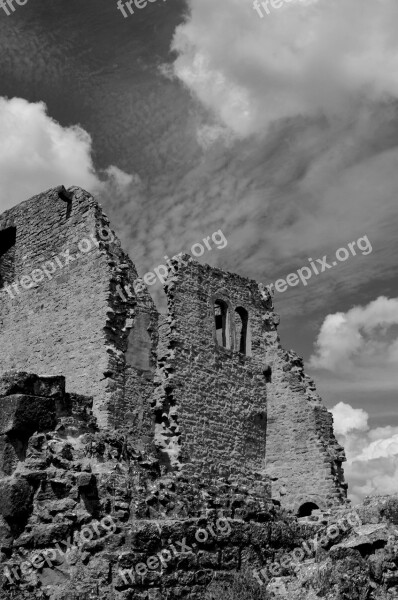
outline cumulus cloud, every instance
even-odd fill
[[[364,460],[366,461],[384,457],[388,457],[394,455],[398,455],[398,433],[386,439],[378,439],[370,443],[368,447],[364,449],[360,455],[355,459],[358,461]]]
[[[63,127],[47,114],[46,106],[43,102],[31,103],[21,98],[8,99],[0,96],[0,135],[2,142],[0,150],[0,212],[44,190],[56,185],[63,184],[67,187],[73,185],[81,186],[91,192],[106,195],[114,191],[121,194],[135,181],[134,176],[126,174],[115,166],[110,166],[102,174],[96,173],[92,159],[92,141],[90,135],[78,125]]]
[[[387,384],[395,389],[398,382],[396,366],[398,357],[398,336],[396,328],[398,324],[398,298],[389,298],[381,296],[365,306],[355,306],[345,313],[341,312],[328,315],[322,325],[315,344],[315,351],[309,362],[310,367],[317,369],[324,369],[343,376],[348,380],[367,383],[371,380],[376,381],[381,386],[385,388]]]
[[[398,97],[398,41],[394,29],[398,16],[398,5],[394,0],[298,0],[287,2],[262,19],[253,9],[253,0],[188,0],[190,11],[186,20],[175,32],[172,48],[179,54],[174,64],[174,73],[202,103],[238,136],[244,136],[263,131],[273,120],[295,116],[355,114],[359,104]]]
[[[340,402],[331,411],[334,418],[336,436],[346,450],[347,462],[344,467],[346,479],[349,485],[349,497],[356,503],[360,502],[366,495],[377,494],[390,494],[398,492],[398,427],[378,427],[372,429],[368,427],[368,413],[362,409],[356,409],[346,403]]]
[[[31,103],[21,98],[0,98],[0,134],[2,141],[0,152],[0,184],[1,210],[8,208],[23,200],[52,186],[62,183],[68,186],[77,184],[89,190],[97,186],[99,182],[95,174],[91,158],[91,139],[88,133],[78,126],[64,128],[48,116],[44,103]]]
[[[368,414],[362,409],[354,409],[348,404],[341,402],[334,407],[332,411],[334,419],[334,430],[337,435],[345,435],[349,432],[354,430],[365,431],[368,429]]]
[[[320,376],[328,373],[330,390],[369,392],[373,390],[375,400],[380,402],[380,390],[397,391],[398,377],[396,372],[398,340],[398,299],[381,296],[364,306],[356,306],[347,311],[328,315],[322,325],[315,346],[315,351],[310,360],[310,365],[319,371]],[[334,417],[336,437],[346,450],[347,462],[344,468],[349,487],[349,497],[356,503],[361,501],[366,495],[377,494],[389,494],[398,492],[398,426],[369,427],[368,422],[369,414],[361,408],[354,408],[349,404],[340,401],[331,411]]]

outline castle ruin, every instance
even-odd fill
[[[0,215],[0,410],[2,426],[0,434],[0,493],[5,509],[0,508],[8,538],[20,535],[44,498],[55,501],[58,496],[44,491],[47,465],[31,467],[32,448],[43,449],[50,431],[56,430],[65,442],[102,432],[105,446],[112,439],[124,440],[115,452],[122,457],[130,443],[141,465],[124,472],[135,508],[134,518],[145,520],[162,513],[155,501],[140,514],[140,481],[147,476],[153,488],[173,477],[185,482],[197,482],[196,490],[218,482],[232,482],[238,494],[241,487],[257,502],[274,503],[300,516],[310,515],[312,510],[343,506],[347,504],[343,471],[344,451],[334,437],[332,416],[323,405],[312,380],[304,373],[302,360],[295,354],[282,349],[277,331],[279,320],[268,292],[258,282],[199,263],[186,255],[172,261],[165,287],[168,305],[167,315],[160,315],[145,285],[136,293],[133,284],[139,275],[114,233],[109,237],[109,221],[92,195],[77,187],[66,190],[61,186],[34,197]],[[86,477],[86,503],[94,514],[104,508],[98,499],[106,478],[104,454],[100,460],[93,460],[87,469],[96,479],[97,500],[89,499]],[[239,516],[231,507],[229,492],[217,491],[224,514]],[[20,517],[9,505],[16,496],[25,519],[23,529],[12,520]],[[178,500],[173,505],[174,516],[189,517],[189,508],[179,509]],[[77,501],[71,490],[79,488],[74,480],[64,493]],[[44,471],[42,476],[26,476],[27,469]],[[76,444],[76,453],[83,452],[87,464],[89,454]],[[123,298],[118,292],[121,288],[131,290]],[[128,522],[131,506],[122,519]],[[107,460],[113,461],[111,449]]]

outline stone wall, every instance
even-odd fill
[[[12,372],[0,377],[0,406],[2,422],[0,453],[0,597],[6,600],[24,599],[75,600],[79,598],[111,600],[181,598],[202,600],[206,586],[216,576],[226,576],[243,567],[259,567],[286,541],[292,548],[299,541],[297,524],[265,498],[258,498],[238,482],[225,478],[213,479],[204,486],[202,478],[172,474],[162,477],[158,459],[153,455],[140,452],[124,434],[100,432],[92,412],[92,398],[65,393],[65,380],[61,377],[42,378],[32,374]],[[160,553],[163,562],[155,560]],[[150,569],[145,566],[152,557]]]
[[[182,261],[173,261],[165,288],[168,298],[168,316],[160,326],[159,367],[155,396],[157,416],[156,442],[169,466],[204,475],[211,473],[214,465],[226,472],[241,467],[248,482],[251,473],[257,472],[257,479],[266,482],[268,475],[272,480],[272,496],[293,511],[311,512],[311,504],[322,509],[346,502],[346,485],[341,464],[345,459],[344,451],[334,437],[332,416],[323,405],[312,381],[304,373],[302,360],[292,352],[283,351],[277,332],[279,318],[273,311],[272,299],[262,286],[253,281],[199,264],[186,256]],[[216,339],[214,305],[216,298],[224,301],[231,315],[230,348],[223,347]],[[236,307],[243,307],[248,312],[247,355],[239,351],[239,340],[243,322],[236,315]]]
[[[243,484],[225,478],[213,479],[204,483],[203,478],[172,473],[162,476],[159,460],[152,454],[140,452],[123,433],[100,431],[92,412],[92,398],[65,393],[65,380],[61,377],[41,377],[25,373],[9,373],[0,379],[1,440],[0,463],[3,471],[0,475],[0,595],[2,600],[202,600],[230,597],[236,599],[258,597],[277,597],[282,600],[341,599],[393,600],[398,593],[398,498],[380,498],[366,501],[354,514],[341,507],[304,519],[296,519],[270,501],[257,499]],[[233,581],[238,582],[241,594],[231,591]],[[239,578],[244,570],[246,578]]]
[[[156,358],[157,328],[157,312],[147,289],[143,287],[138,297],[133,290],[124,301],[117,292],[117,287],[125,288],[137,278],[135,267],[121,248],[120,243],[109,229],[109,221],[94,198],[79,188],[64,189],[60,187],[38,195],[0,215],[0,370],[29,370],[44,375],[65,375],[67,389],[94,396],[94,411],[101,425],[131,427],[146,444],[152,436],[153,428],[149,401]],[[136,345],[130,333],[134,328],[135,318],[144,319],[147,329],[146,360],[138,364],[130,359],[142,337],[138,336]]]
[[[268,476],[273,478],[273,496],[294,511],[309,501],[320,507],[345,501],[346,492],[341,465],[345,457],[333,434],[332,417],[323,406],[312,381],[304,374],[302,362],[295,354],[282,350],[277,333],[277,317],[273,311],[271,299],[256,282],[199,264],[187,257],[172,263],[166,289],[168,297],[168,314],[158,326],[158,314],[145,285],[136,294],[137,271],[112,232],[110,240],[109,221],[93,198],[81,189],[59,187],[37,196],[0,215],[0,372],[22,369],[36,372],[40,375],[65,375],[66,390],[94,396],[93,411],[101,427],[113,427],[133,437],[138,448],[150,450],[155,440],[165,470],[174,469],[206,477],[221,476],[241,472],[243,482],[255,479],[264,485],[264,493],[269,494]],[[229,315],[223,331],[214,324],[225,319],[224,309]],[[45,267],[58,262],[54,273],[45,274]],[[246,314],[249,326],[244,334]]]
[[[278,320],[269,295],[257,282],[200,264],[185,256],[171,262],[167,283],[168,315],[160,317],[145,286],[136,287],[137,270],[110,229],[108,220],[95,200],[84,190],[60,187],[36,196],[0,216],[0,555],[5,570],[0,573],[1,596],[8,600],[96,598],[106,600],[182,598],[202,600],[206,586],[213,577],[273,563],[287,549],[294,549],[308,534],[307,525],[286,514],[284,507],[310,511],[314,505],[339,511],[347,498],[342,468],[345,453],[335,440],[331,414],[325,409],[298,356],[282,349],[277,332]],[[181,541],[193,550],[139,574],[131,585],[120,574],[120,569],[136,569],[137,564]],[[197,530],[214,526],[221,516],[230,523],[230,535],[198,541]],[[115,525],[111,535],[87,540],[82,537],[84,530],[94,531],[105,516]],[[21,562],[30,565],[39,551],[56,557],[54,564],[29,567],[29,578],[21,577]],[[71,540],[81,539],[68,554],[59,550]],[[47,276],[44,269],[59,258],[61,265]]]
[[[277,331],[279,316],[274,313],[271,299],[265,290],[264,294],[268,299],[268,310],[264,315],[265,356],[269,369],[269,380],[267,384],[268,418],[266,453],[266,462],[267,472],[273,480],[272,489],[274,498],[281,501],[282,505],[296,512],[306,504],[314,504],[323,509],[334,504],[346,503],[347,491],[341,462],[346,460],[344,450],[338,443],[333,432],[333,416],[323,405],[320,397],[316,392],[315,384],[304,372],[302,359],[293,352],[283,351]]]
[[[200,265],[185,255],[181,261],[174,261],[166,287],[168,298],[168,317],[160,329],[158,384],[155,394],[157,422],[156,439],[166,466],[207,477],[216,473],[220,475],[240,472],[247,483],[255,473],[258,483],[264,485],[264,494],[268,492],[268,484],[264,474],[265,447],[267,422],[266,385],[263,369],[264,352],[262,330],[263,301],[256,284],[236,275]],[[218,300],[223,302],[228,312],[226,347],[217,342],[215,324],[215,304]],[[239,352],[240,334],[242,322],[236,310],[239,306],[248,312],[247,353]]]

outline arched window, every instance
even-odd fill
[[[214,312],[216,333],[216,337],[218,345],[227,348],[231,347],[230,331],[229,314],[228,306],[226,302],[222,300],[215,300],[214,305]]]
[[[16,232],[16,227],[10,227],[0,231],[0,288],[4,287],[5,285],[13,282],[15,273],[15,254]]]
[[[312,502],[307,502],[300,506],[300,507],[297,514],[298,517],[304,517],[311,516],[313,510],[318,510],[319,506]]]
[[[235,321],[236,343],[236,348],[241,354],[251,355],[250,347],[250,343],[248,321],[248,314],[247,310],[242,307],[237,307],[235,310]]]

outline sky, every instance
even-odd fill
[[[224,247],[214,245],[198,260],[270,284],[290,276],[291,285],[279,285],[273,300],[281,319],[280,332],[283,346],[303,356],[327,407],[334,413],[336,434],[347,450],[345,468],[351,500],[356,503],[368,494],[398,492],[398,291],[397,287],[398,163],[398,3],[394,0],[281,0],[276,8],[254,10],[252,0],[153,0],[131,14],[123,3],[120,11],[115,0],[28,0],[25,5],[15,5],[15,11],[0,9],[0,211],[55,185],[79,185],[96,195],[141,274],[152,270],[167,257],[190,248],[220,229],[229,243]],[[165,309],[162,288],[158,281],[150,290],[160,309]]]

